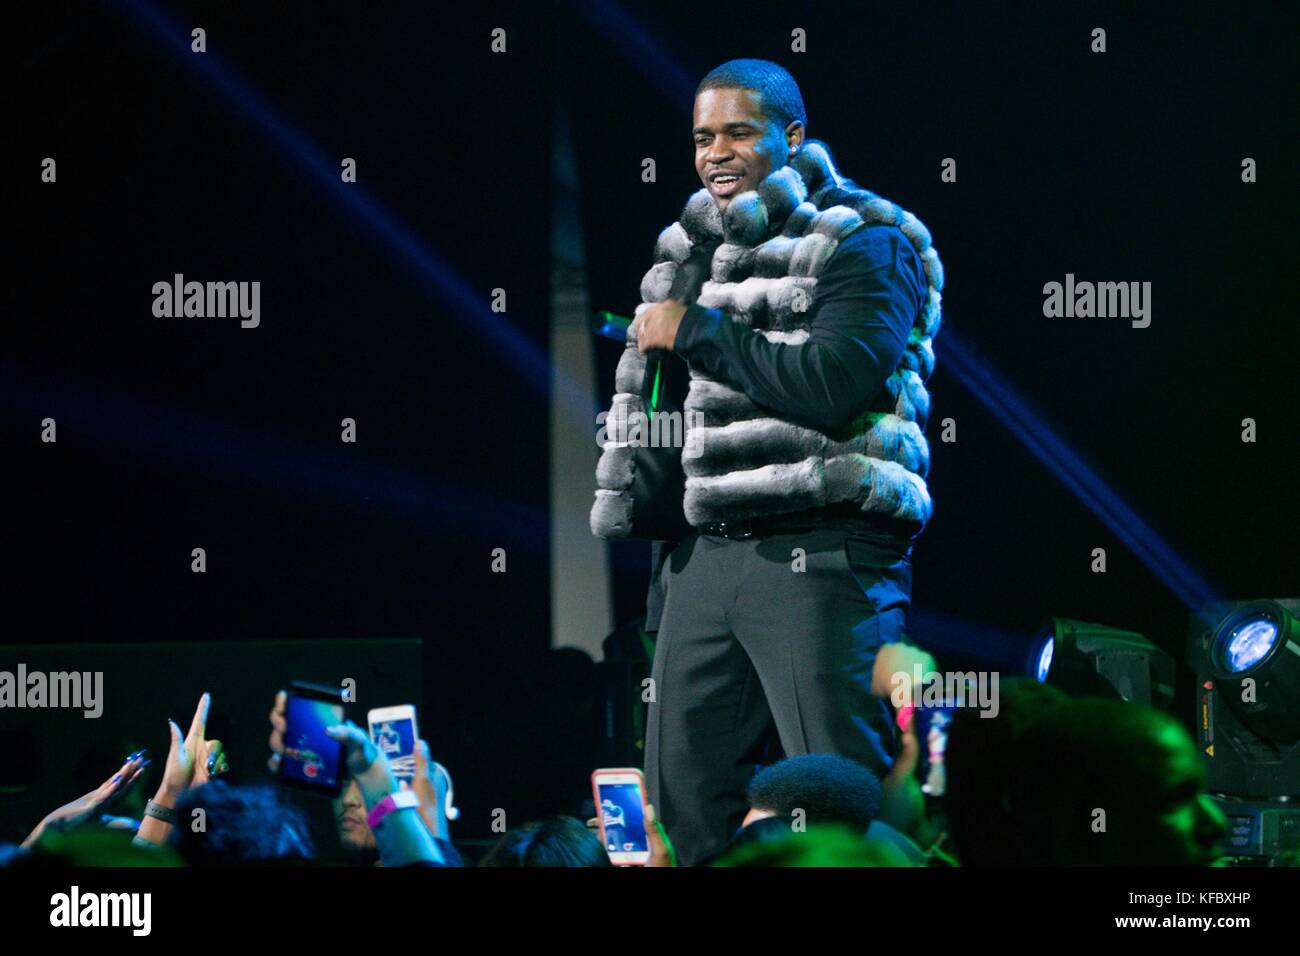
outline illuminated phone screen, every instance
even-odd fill
[[[598,786],[601,804],[598,809],[602,818],[606,848],[609,853],[643,853],[648,851],[640,787],[635,783],[609,783],[601,782]]]
[[[341,704],[292,695],[288,697],[286,708],[287,731],[285,735],[281,771],[282,778],[288,783],[335,792],[341,789],[343,770],[340,744],[325,734],[325,728],[343,722],[343,708]]]
[[[411,781],[415,774],[415,722],[409,718],[380,720],[371,726],[372,738],[378,749],[387,757],[395,776],[400,780]]]
[[[946,789],[946,777],[945,758],[948,734],[955,708],[949,704],[918,707],[915,712],[916,731],[921,753],[919,772],[923,793],[935,797],[942,796]]]

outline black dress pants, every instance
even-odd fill
[[[665,597],[652,671],[654,686],[647,719],[646,770],[648,793],[684,865],[701,864],[725,846],[748,810],[744,790],[774,733],[785,756],[830,752],[851,757],[883,775],[890,764],[896,741],[888,703],[871,695],[872,669],[878,647],[899,639],[911,592],[910,541],[868,530],[833,527],[736,539],[693,533],[675,547],[661,571]]]

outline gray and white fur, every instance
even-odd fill
[[[767,176],[756,189],[739,195],[721,213],[706,188],[693,193],[678,220],[661,232],[655,247],[654,264],[642,279],[637,319],[649,305],[667,299],[678,268],[698,243],[717,244],[698,304],[723,310],[772,341],[797,345],[807,340],[812,301],[819,276],[841,240],[870,222],[897,226],[920,255],[929,289],[898,367],[890,374],[876,401],[842,434],[833,436],[786,420],[755,405],[746,395],[691,368],[686,404],[687,444],[699,451],[698,457],[682,457],[686,478],[684,512],[691,526],[808,509],[840,502],[855,501],[863,510],[926,523],[933,509],[925,480],[929,465],[929,448],[923,432],[931,404],[925,384],[935,365],[932,339],[939,329],[943,269],[927,228],[910,212],[840,176],[822,142],[809,139],[788,164]],[[590,518],[592,533],[603,538],[625,538],[632,529],[634,448],[616,428],[610,430],[597,466],[597,492]],[[617,368],[610,423],[633,421],[642,408],[640,396],[647,363],[636,347],[636,318]],[[839,203],[828,206],[833,190]]]

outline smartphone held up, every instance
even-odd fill
[[[368,723],[370,736],[380,752],[384,754],[403,789],[409,788],[415,775],[415,751],[419,738],[416,720],[416,710],[412,704],[371,709],[368,713]]]
[[[644,817],[645,795],[645,780],[640,770],[633,768],[596,769],[592,774],[593,797],[600,825],[601,839],[611,862],[617,865],[646,865],[651,858]]]
[[[328,796],[336,796],[341,792],[345,775],[343,744],[326,735],[326,728],[342,723],[345,717],[341,689],[295,681],[291,686],[286,699],[284,746],[280,767],[280,781],[288,786]]]

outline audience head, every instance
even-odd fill
[[[801,820],[807,824],[843,824],[862,833],[875,820],[881,806],[881,785],[879,779],[867,768],[846,757],[833,754],[808,754],[785,759],[762,770],[751,779],[747,793],[750,808],[743,825],[748,826],[759,820],[772,817],[782,819],[787,829],[798,811],[802,811]]]
[[[580,820],[567,816],[553,816],[508,830],[480,862],[479,866],[492,867],[600,867],[611,865],[599,837]]]
[[[267,786],[233,786],[221,780],[214,780],[183,793],[175,805],[177,820],[173,832],[175,849],[189,865],[218,865],[310,861],[316,856],[305,817],[301,811],[287,803],[277,789]],[[194,825],[195,810],[203,810],[204,829],[198,831]]]
[[[954,848],[965,865],[1204,865],[1214,860],[1224,829],[1223,815],[1204,794],[1204,770],[1190,736],[1174,718],[1143,705],[1099,698],[1068,698],[1058,690],[1032,680],[1004,680],[999,716],[991,719],[958,709],[951,727],[946,759],[948,779],[945,806]]]
[[[1084,697],[1055,708],[1024,735],[1021,767],[1009,778],[1009,810],[1025,837],[1031,863],[1065,865],[1180,866],[1208,865],[1218,856],[1225,827],[1224,815],[1205,793],[1205,770],[1191,737],[1177,720],[1150,707],[1114,700]]]
[[[348,778],[340,795],[332,800],[332,808],[339,841],[344,854],[354,863],[373,863],[379,858],[375,835],[367,821],[367,809],[359,786],[354,779]]]

